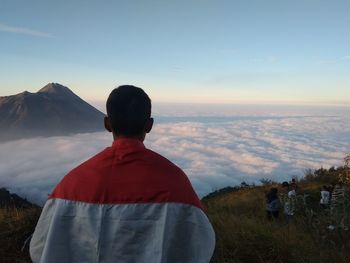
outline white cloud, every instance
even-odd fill
[[[343,60],[350,60],[350,56],[346,56],[336,59],[334,59],[322,60],[317,63],[327,65],[331,64],[335,64]]]
[[[278,111],[266,110],[255,110],[255,115],[248,106],[239,112],[236,107],[230,108],[223,106],[219,109],[199,107],[193,107],[192,113],[198,117],[180,117],[174,116],[173,107],[169,107],[167,111],[163,106],[163,111],[167,117],[156,117],[156,125],[145,141],[147,147],[158,152],[175,163],[183,169],[189,177],[196,191],[201,197],[214,190],[230,185],[237,185],[243,181],[256,183],[263,178],[270,178],[274,180],[287,180],[293,175],[303,176],[303,169],[336,166],[342,165],[342,159],[350,148],[350,128],[349,109],[335,110],[331,112],[330,108],[317,111],[312,107],[305,110],[295,109],[291,111],[281,107]],[[0,186],[6,186],[11,190],[34,201],[42,203],[53,188],[66,173],[78,164],[87,159],[104,148],[110,146],[112,141],[110,134],[102,132],[89,134],[80,134],[69,137],[54,137],[22,140],[0,144]],[[216,112],[218,117],[208,115],[212,112]]]
[[[269,58],[268,56],[266,60],[270,63],[275,63],[279,61],[279,58],[275,56],[269,56]]]
[[[239,53],[239,49],[227,48],[228,49],[223,49],[219,50],[219,52],[227,55],[231,54],[235,54]]]
[[[318,62],[319,64],[326,65],[336,64],[337,62],[337,60],[322,60]]]
[[[51,34],[35,30],[29,29],[30,28],[16,27],[0,23],[0,30],[1,32],[5,32],[21,34],[29,35],[37,37],[51,38],[54,36]]]
[[[250,59],[251,62],[256,63],[268,63],[273,64],[279,62],[280,59],[276,56],[267,56],[269,57],[261,58],[254,58]]]

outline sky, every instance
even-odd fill
[[[328,168],[332,166],[342,166],[344,157],[350,152],[350,109],[342,107],[325,110],[323,107],[288,107],[277,105],[271,107],[246,105],[242,106],[221,106],[203,107],[199,105],[175,106],[167,104],[158,105],[154,108],[157,115],[153,129],[146,137],[145,146],[159,153],[183,169],[189,178],[197,194],[202,197],[211,192],[225,187],[239,185],[243,182],[259,184],[261,179],[269,179],[279,182],[290,181],[292,177],[301,178],[308,169]],[[33,138],[7,142],[0,145],[0,188],[5,187],[17,194],[39,204],[43,204],[49,194],[66,173],[76,166],[112,144],[112,135],[106,132],[92,133],[43,138]]]
[[[122,84],[131,84],[143,87],[155,102],[227,103],[325,104],[350,105],[350,18],[349,14],[350,4],[349,0],[230,0],[126,1],[68,0],[54,1],[34,0],[30,1],[10,0],[0,0],[0,95],[11,95],[27,90],[34,93],[49,82],[56,82],[67,86],[84,99],[90,101],[104,101],[113,88]]]

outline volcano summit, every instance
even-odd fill
[[[83,133],[99,131],[103,131],[103,122],[104,114],[83,100],[66,87],[57,83],[49,83],[37,92],[33,93],[26,91],[15,95],[0,97],[0,141],[5,141],[33,137],[42,136],[46,137],[51,136],[68,135],[78,133]]]

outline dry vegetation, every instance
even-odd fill
[[[40,214],[40,209],[36,207],[28,208],[18,208],[12,206],[0,208],[0,262],[7,262],[11,263],[24,262],[30,262],[28,251],[28,247],[23,247],[26,240],[31,234],[33,231],[36,223]]]
[[[318,263],[327,262],[350,262],[350,208],[349,187],[345,188],[347,192],[343,205],[339,213],[331,213],[330,209],[320,209],[319,203],[320,190],[323,184],[338,182],[342,169],[332,169],[328,170],[321,169],[307,175],[303,181],[299,183],[296,211],[293,222],[288,224],[282,212],[279,219],[271,222],[266,219],[265,202],[265,194],[274,183],[270,182],[263,186],[242,189],[217,195],[204,200],[208,215],[215,229],[217,237],[217,244],[212,263],[235,262],[281,262],[285,263],[292,262],[313,262]],[[333,230],[328,229],[330,225],[335,226]]]

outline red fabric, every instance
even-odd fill
[[[150,150],[146,149],[142,142],[132,139],[117,139],[111,146],[69,172],[56,187],[50,197],[91,203],[104,204],[147,203],[156,203],[175,202],[193,205],[202,209],[200,202],[191,185],[187,177],[182,170],[165,158],[158,154]]]

